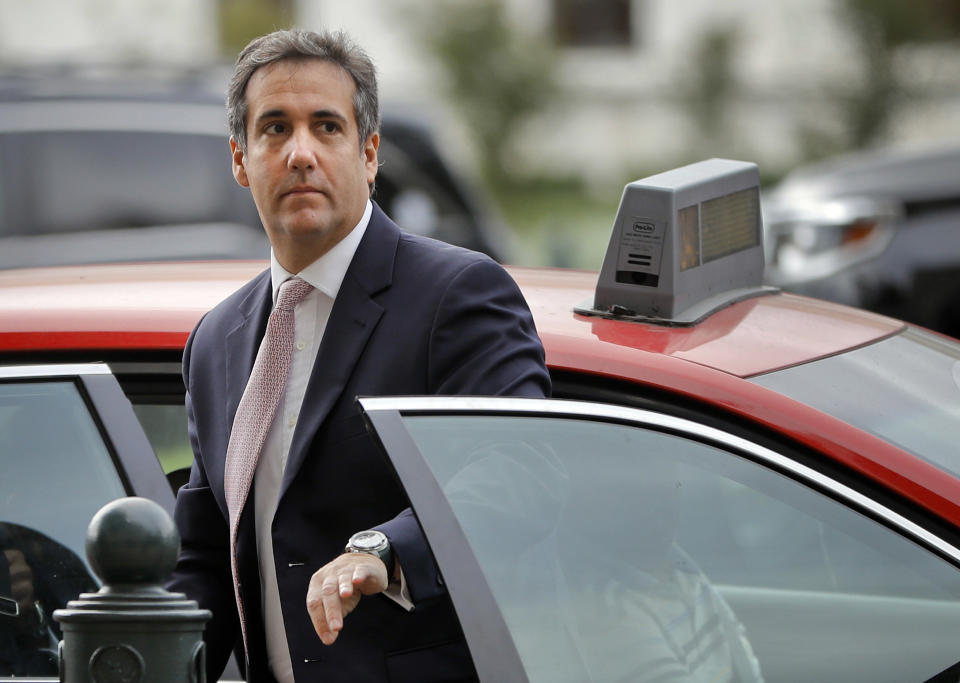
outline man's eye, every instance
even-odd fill
[[[285,130],[285,126],[281,123],[272,123],[267,125],[264,129],[266,133],[271,135],[282,134]]]
[[[337,123],[330,121],[324,122],[321,125],[322,130],[327,133],[333,133],[339,131],[339,126]]]

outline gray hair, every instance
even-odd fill
[[[273,32],[253,40],[239,53],[228,91],[226,103],[229,129],[242,151],[246,151],[246,123],[248,108],[245,94],[249,81],[257,69],[284,59],[322,59],[339,66],[351,76],[355,85],[355,93],[353,99],[354,114],[357,124],[361,149],[370,135],[380,130],[380,116],[375,66],[366,53],[343,32],[314,32],[301,29],[288,29]]]

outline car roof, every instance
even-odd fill
[[[761,296],[735,303],[695,326],[663,326],[577,315],[572,309],[592,296],[596,273],[561,269],[509,268],[529,302],[552,365],[605,373],[615,357],[618,376],[641,380],[658,357],[676,358],[745,378],[842,352],[898,332],[903,323],[858,310],[787,294]],[[226,261],[103,265],[21,269],[0,272],[0,350],[116,348],[179,349],[202,314],[267,266],[260,261]]]
[[[573,306],[590,302],[598,275],[594,272],[553,269],[512,268],[511,272],[520,285],[533,311],[539,332],[544,339],[551,364],[598,372],[606,372],[612,355],[616,356],[617,373],[626,378],[643,379],[649,366],[663,357],[685,361],[741,377],[756,375],[807,362],[860,346],[897,332],[903,325],[891,319],[825,302],[777,292],[740,301],[721,310],[695,325],[679,326],[658,325],[574,314]]]
[[[572,309],[591,297],[597,275],[589,271],[510,267],[510,271],[525,294],[553,366],[603,374],[615,366],[618,377],[643,380],[662,359],[691,363],[743,378],[811,361],[860,346],[900,331],[903,323],[859,310],[787,294],[760,296],[733,304],[694,326],[665,326],[579,315]],[[22,269],[0,271],[0,350],[180,349],[200,316],[268,265],[260,261],[227,261],[97,265]]]
[[[189,332],[204,313],[266,266],[265,262],[253,261],[185,262],[112,264],[0,270],[0,351],[69,351],[91,349],[108,350],[182,350]]]

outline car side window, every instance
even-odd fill
[[[960,571],[938,555],[843,502],[720,443],[706,443],[695,434],[608,422],[544,416],[412,415],[403,422],[438,479],[490,585],[531,681],[632,680],[783,680],[880,681],[925,680],[958,662],[954,625],[960,620]],[[908,640],[917,646],[906,649],[897,644]]]
[[[82,593],[97,588],[85,559],[84,542],[87,526],[99,507],[126,493],[110,454],[77,386],[69,381],[0,383],[0,460],[3,464],[0,479],[0,676],[57,676],[57,643],[62,635],[51,613]]]
[[[185,408],[181,400],[178,404],[169,404],[156,401],[145,401],[134,403],[132,407],[143,429],[155,452],[174,494],[187,480],[193,459],[193,455],[187,432],[187,421]]]

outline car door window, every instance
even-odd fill
[[[110,373],[115,377],[156,457],[173,494],[187,481],[193,457],[187,429],[187,420],[185,404],[185,391],[182,380],[180,353],[156,355],[139,359],[128,357],[109,362]]]
[[[829,485],[826,492],[702,435],[669,428],[548,415],[407,415],[402,422],[436,478],[480,566],[531,681],[778,680],[885,681],[924,680],[960,661],[955,625],[960,622],[960,574],[952,563],[875,519],[879,512],[855,497],[856,509]],[[436,509],[418,509],[418,499],[410,496],[421,521]]]
[[[185,408],[182,401],[178,404],[168,404],[157,402],[147,402],[133,403],[132,407],[152,446],[174,493],[187,481],[189,470],[193,460],[193,456],[187,432],[187,421]]]
[[[53,611],[81,593],[97,588],[82,548],[91,516],[104,504],[125,494],[124,486],[98,428],[76,384],[70,381],[0,382],[0,551],[0,676],[57,676],[56,646],[61,634],[51,616]]]

